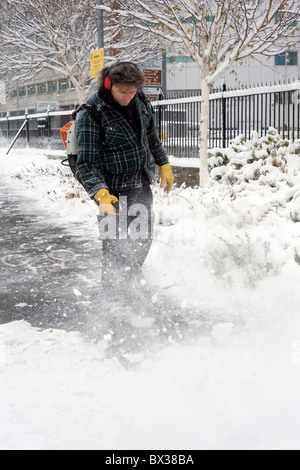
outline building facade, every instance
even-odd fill
[[[261,56],[248,60],[242,65],[236,64],[224,74],[224,76],[216,82],[215,87],[219,88],[225,83],[228,88],[241,88],[254,86],[264,84],[273,84],[293,82],[300,79],[300,41],[298,49],[293,51],[288,51],[269,58]],[[168,91],[183,90],[197,90],[201,89],[201,70],[194,61],[187,57],[183,56],[176,57],[167,57],[167,87]]]

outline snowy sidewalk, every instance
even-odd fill
[[[92,308],[97,308],[97,296],[100,273],[100,261],[101,257],[100,242],[72,234],[73,225],[64,227],[56,225],[49,221],[46,214],[40,213],[35,213],[30,203],[26,204],[23,192],[19,200],[14,193],[7,193],[7,186],[0,184],[0,200],[1,222],[0,251],[0,323],[24,319],[34,326],[45,328],[50,327],[84,331],[86,323],[86,318]]]

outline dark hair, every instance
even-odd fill
[[[144,85],[144,77],[143,72],[141,67],[133,63],[129,62],[120,62],[108,67],[103,68],[100,75],[100,85],[99,89],[100,93],[104,93],[106,90],[104,86],[104,81],[107,76],[110,80],[112,85],[121,84],[131,85],[137,88],[138,91],[141,91]]]

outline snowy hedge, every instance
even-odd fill
[[[300,222],[300,181],[299,177],[300,165],[300,140],[292,141],[282,139],[275,128],[269,128],[266,136],[258,137],[257,133],[253,132],[250,139],[246,140],[245,136],[241,135],[231,141],[229,147],[224,149],[214,148],[209,151],[208,165],[210,174],[213,180],[218,181],[223,184],[233,186],[235,192],[241,191],[250,185],[259,187],[266,186],[276,189],[282,189],[283,185],[288,189],[286,192],[286,199],[281,203],[289,203],[290,217],[296,222]]]

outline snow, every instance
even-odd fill
[[[176,187],[169,196],[162,194],[159,187],[154,186],[156,221],[155,240],[144,269],[145,277],[158,296],[162,296],[191,321],[206,317],[203,325],[181,341],[171,337],[163,344],[148,343],[148,349],[128,356],[135,367],[127,367],[115,357],[106,357],[106,344],[113,340],[113,332],[108,331],[100,341],[93,341],[78,331],[33,328],[26,320],[0,324],[0,449],[51,449],[55,450],[94,449],[184,449],[189,450],[300,449],[300,317],[299,313],[300,297],[300,157],[297,150],[300,143],[284,145],[275,131],[271,130],[268,141],[253,135],[251,143],[239,138],[221,156],[219,148],[211,151],[210,166],[214,178],[207,188]],[[80,218],[82,231],[93,239],[97,239],[96,208],[59,160],[49,159],[43,150],[18,149],[5,156],[3,149],[0,154],[0,181],[16,194],[29,196],[33,207],[41,209],[57,224],[72,226]],[[81,297],[80,285],[74,287],[74,296]],[[225,153],[229,163],[223,166]]]

